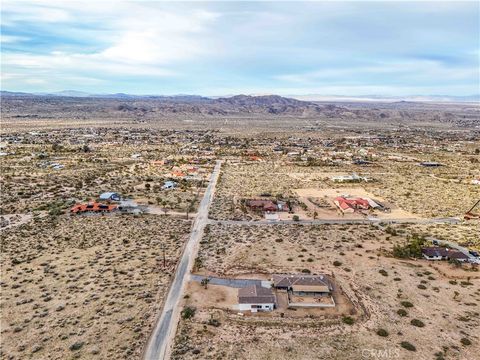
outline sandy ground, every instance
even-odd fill
[[[362,359],[365,352],[368,359],[375,359],[375,351],[388,350],[397,358],[433,359],[441,354],[445,359],[474,360],[480,350],[480,339],[478,306],[480,299],[480,280],[477,272],[467,267],[459,269],[445,263],[435,264],[422,260],[405,260],[392,258],[386,255],[393,244],[405,242],[403,237],[389,235],[378,229],[366,225],[332,226],[312,226],[290,225],[259,227],[217,225],[211,228],[204,241],[200,253],[206,270],[227,276],[255,271],[264,274],[275,272],[298,272],[305,268],[314,273],[333,272],[335,279],[358,310],[357,314],[349,315],[355,320],[353,325],[344,324],[341,317],[323,317],[313,321],[308,316],[291,322],[288,317],[269,318],[252,316],[240,317],[214,309],[204,308],[197,301],[198,311],[192,320],[183,320],[179,328],[174,359],[211,358],[238,359]],[[416,347],[414,352],[404,349],[400,344],[407,341]],[[218,319],[220,326],[208,325],[209,318]],[[383,337],[376,334],[379,329],[387,330],[388,336]],[[471,341],[470,345],[462,345],[463,337]],[[406,311],[405,316],[399,315],[398,310]],[[414,326],[418,323],[424,327]]]
[[[71,358],[90,359],[129,359],[139,357],[167,288],[183,243],[188,235],[190,227],[189,221],[167,217],[144,215],[139,217],[129,216],[65,216],[55,219],[47,218],[2,231],[1,266],[1,325],[2,359],[67,359]],[[161,243],[166,245],[167,267],[163,268]]]

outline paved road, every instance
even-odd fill
[[[206,190],[203,198],[199,206],[196,218],[188,241],[185,247],[168,294],[163,307],[162,313],[148,342],[144,355],[145,360],[169,359],[170,350],[175,334],[180,315],[180,310],[178,305],[186,283],[188,279],[188,273],[192,267],[193,263],[198,251],[198,244],[202,236],[204,228],[207,223],[209,207],[212,200],[221,165],[221,161],[217,161],[216,165],[211,176],[210,182]]]
[[[347,219],[327,220],[323,219],[311,220],[298,220],[300,221],[286,220],[275,221],[263,220],[252,221],[244,220],[209,220],[209,223],[213,224],[234,225],[275,225],[290,224],[311,225],[334,224],[381,224],[379,223],[390,224],[412,223],[421,224],[436,224],[445,223],[454,224],[460,221],[458,218],[444,218],[422,219],[378,219],[368,218],[366,219]]]

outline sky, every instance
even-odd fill
[[[376,95],[392,96],[429,95],[466,96],[480,94],[480,14],[478,1],[349,1],[276,1],[161,2],[157,1],[45,1],[1,0],[1,90],[49,93],[68,89],[96,93],[165,94],[195,94],[209,96],[252,94],[307,95],[311,94],[355,96]]]

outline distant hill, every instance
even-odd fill
[[[77,119],[100,118],[133,119],[137,121],[157,121],[163,117],[211,117],[234,116],[238,117],[279,116],[291,117],[294,121],[299,118],[336,119],[351,121],[406,122],[426,121],[450,123],[455,123],[461,126],[479,126],[478,105],[471,103],[412,102],[399,100],[386,102],[358,101],[329,102],[325,101],[306,101],[275,95],[252,96],[248,95],[237,95],[229,97],[211,98],[193,95],[162,96],[117,94],[89,95],[75,91],[64,91],[54,94],[36,94],[2,91],[2,117],[37,119]]]
[[[324,105],[273,95],[256,96],[242,95],[214,99],[195,95],[156,96],[150,95],[130,95],[121,93],[115,94],[96,94],[92,95],[74,90],[69,90],[46,94],[33,94],[2,91],[2,97],[6,98],[11,97],[28,97],[37,102],[48,100],[49,104],[58,103],[65,107],[75,99],[81,100],[84,105],[91,102],[93,108],[105,108],[105,111],[109,110],[142,114],[151,113],[165,114],[169,113],[182,114],[220,115],[235,114],[277,114],[310,115],[321,113],[332,114],[343,109],[334,105]]]

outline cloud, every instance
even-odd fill
[[[352,2],[210,2],[116,1],[2,0],[2,52],[3,88],[21,91],[37,90],[33,83],[37,78],[39,87],[82,89],[92,92],[191,93],[218,94],[222,91],[258,93],[310,93],[315,90],[346,91],[404,91],[461,94],[478,92],[479,16],[478,4],[473,2],[367,2],[358,1]]]
[[[200,9],[188,10],[170,9],[145,3],[121,2],[117,3],[105,2],[83,4],[76,2],[34,2],[36,3],[23,2],[21,7],[9,1],[4,10],[4,26],[11,32],[17,29],[28,30],[37,34],[37,41],[46,41],[50,51],[7,51],[2,52],[2,64],[10,73],[25,73],[24,77],[14,79],[31,85],[35,79],[46,74],[54,81],[60,77],[67,78],[100,78],[117,77],[116,80],[137,77],[159,78],[179,75],[178,71],[171,68],[172,64],[197,58],[209,53],[208,38],[208,26],[219,17],[216,13]],[[80,35],[86,33],[91,36],[90,47],[73,45],[79,41]],[[16,35],[3,35],[2,42],[13,43],[29,38]],[[42,40],[42,33],[50,35],[48,39]],[[66,23],[51,27],[51,22]],[[4,82],[8,87],[11,83],[8,78]]]

